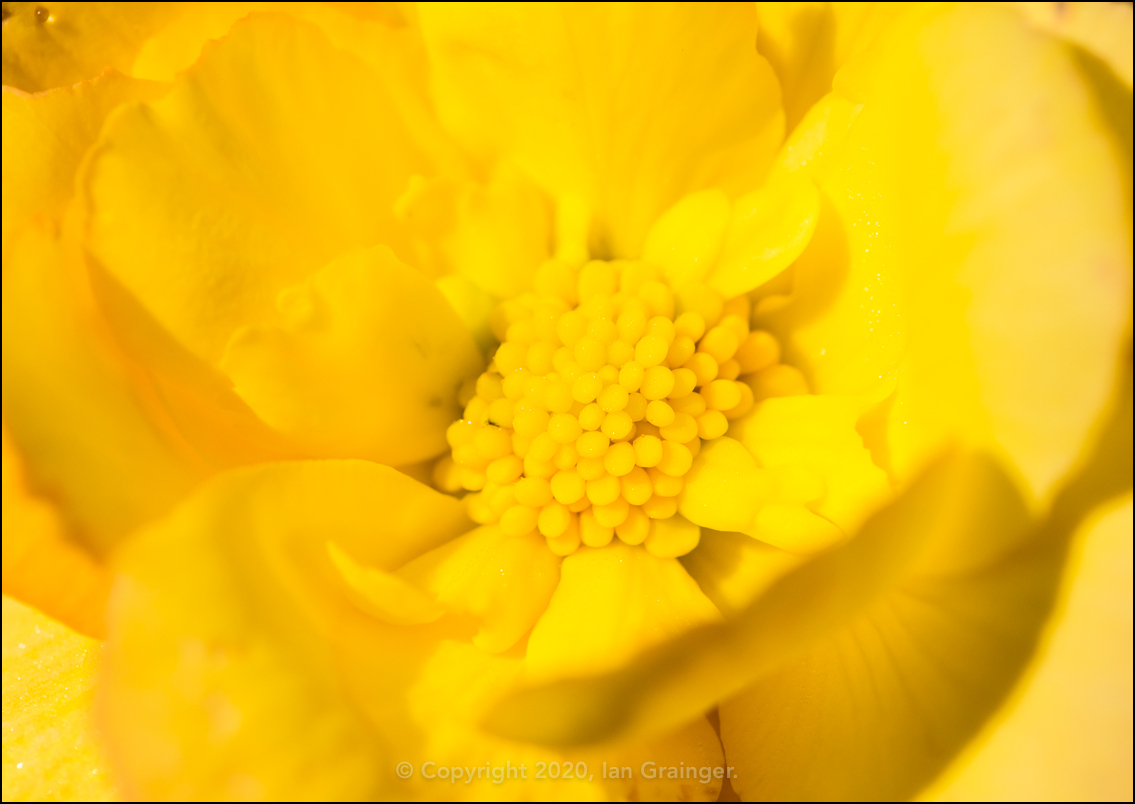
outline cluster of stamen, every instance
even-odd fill
[[[437,486],[449,492],[469,491],[465,498],[471,519],[482,524],[498,523],[505,532],[519,536],[538,530],[555,553],[568,556],[582,544],[602,548],[614,538],[652,550],[662,533],[653,523],[675,516],[685,476],[703,441],[724,436],[730,421],[746,414],[754,404],[754,380],[777,365],[780,345],[768,332],[750,330],[748,297],[725,301],[705,287],[687,288],[677,297],[655,268],[645,263],[592,261],[579,270],[551,261],[539,269],[535,291],[499,305],[491,322],[500,344],[487,371],[461,390],[465,416],[448,427],[447,440],[453,452],[434,467]],[[674,545],[658,545],[658,550],[674,554]]]

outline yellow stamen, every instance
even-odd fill
[[[698,529],[675,516],[686,473],[705,440],[724,436],[731,420],[744,415],[763,397],[807,390],[798,371],[778,364],[781,349],[773,335],[749,331],[749,298],[722,300],[704,286],[687,286],[676,296],[657,269],[644,263],[591,261],[576,273],[561,263],[543,267],[538,275],[558,281],[537,281],[537,291],[502,303],[492,316],[494,334],[502,341],[487,372],[463,385],[464,417],[446,430],[451,453],[436,464],[433,479],[448,492],[466,491],[469,515],[480,524],[497,523],[509,535],[543,534],[554,553],[567,556],[581,545],[601,548],[616,538],[663,556],[681,555],[696,547]]]

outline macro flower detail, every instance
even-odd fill
[[[577,281],[571,268],[549,265],[540,279],[568,290],[570,297],[533,295],[499,311],[501,344],[488,371],[479,377],[462,419],[447,430],[453,460],[439,463],[434,472],[445,491],[476,490],[468,499],[473,520],[486,524],[499,521],[506,532],[517,537],[538,528],[556,554],[569,555],[581,544],[603,548],[614,536],[664,558],[682,556],[698,545],[697,529],[666,524],[676,513],[685,478],[704,442],[723,437],[731,420],[744,416],[754,405],[752,386],[736,378],[776,367],[780,346],[768,332],[749,332],[748,299],[740,296],[732,306],[742,314],[726,313],[724,302],[704,286],[688,290],[694,304],[705,306],[675,314],[674,294],[651,265],[591,262]],[[806,390],[800,375],[779,373],[782,393]],[[768,374],[752,381],[761,387],[769,385]],[[578,295],[579,306],[567,310]]]
[[[5,721],[5,798],[68,797],[674,800],[912,798],[949,786],[1014,708],[1044,659],[1099,511],[1129,497],[1131,480],[1130,76],[1091,27],[1054,33],[1021,10],[980,6],[311,4],[4,5],[4,461]]]

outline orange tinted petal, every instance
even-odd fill
[[[49,503],[28,493],[19,461],[5,427],[3,435],[3,592],[31,605],[84,634],[98,638],[105,633],[104,617],[106,600],[110,587],[110,573],[66,537],[66,532],[57,513]]]
[[[109,67],[127,74],[136,55],[147,37],[177,15],[177,4],[161,3],[87,3],[65,2],[54,3],[18,2],[4,5],[3,44],[3,84],[32,92],[64,86],[93,78]]]
[[[100,554],[141,523],[165,511],[194,485],[205,469],[180,439],[151,415],[151,409],[120,353],[103,328],[71,243],[57,240],[37,229],[26,229],[14,244],[3,280],[3,360],[5,420],[26,466],[30,486],[54,502],[75,536]]]

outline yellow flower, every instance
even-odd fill
[[[784,6],[372,6],[240,4],[116,8],[9,4],[4,25],[4,151],[4,592],[104,642],[99,660],[97,738],[81,715],[90,704],[95,643],[5,598],[5,715],[21,732],[4,746],[5,796],[284,797],[635,798],[894,798],[968,788],[963,763],[981,748],[1046,635],[1081,519],[1131,485],[1130,75],[1005,8]],[[1096,47],[1095,26],[1080,25],[1067,38]],[[35,737],[56,719],[59,739]]]

